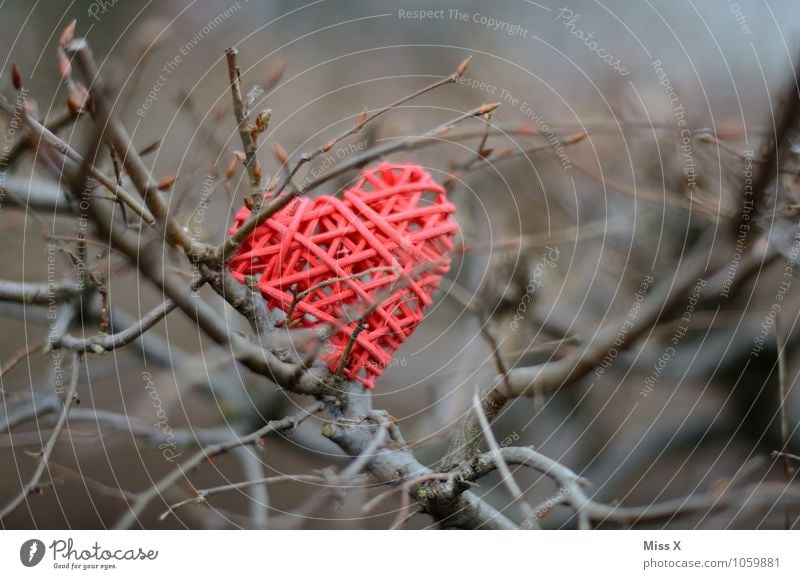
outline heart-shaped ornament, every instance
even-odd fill
[[[391,362],[394,353],[422,320],[424,309],[432,303],[432,296],[450,265],[450,254],[457,225],[452,217],[455,207],[446,199],[445,190],[419,165],[383,163],[376,167],[363,170],[355,186],[346,190],[342,199],[324,195],[315,199],[299,198],[264,222],[241,246],[229,263],[230,272],[241,282],[245,276],[255,276],[269,309],[283,311],[285,327],[310,327],[329,324],[333,334],[321,350],[320,357],[333,373],[342,368],[346,377],[372,389],[376,379]],[[250,211],[243,207],[236,216],[232,233],[249,217]]]

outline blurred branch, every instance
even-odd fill
[[[146,332],[163,319],[176,308],[176,304],[168,299],[146,314],[132,326],[113,334],[101,334],[87,338],[78,338],[65,334],[59,341],[59,346],[81,353],[91,351],[95,353],[110,351],[129,344],[138,339]]]
[[[79,365],[80,357],[78,353],[72,353],[72,372],[70,382],[65,395],[62,411],[50,436],[38,456],[38,464],[29,482],[24,485],[21,492],[4,507],[0,511],[0,520],[2,520],[17,508],[30,494],[35,492],[43,475],[48,468],[48,462],[53,452],[58,439],[66,423],[69,412],[77,397],[77,390],[79,374]]]
[[[51,215],[58,214],[75,214],[75,207],[62,189],[58,184],[41,179],[37,180],[9,177],[0,184],[0,195],[7,197],[12,207],[34,211],[40,211]]]
[[[59,154],[79,164],[84,163],[84,159],[64,141],[28,114],[24,113],[23,117],[26,124],[33,133],[46,144],[54,148]],[[119,201],[123,203],[150,224],[155,223],[152,215],[136,200],[113,180],[103,173],[91,163],[89,167],[90,174],[114,194]],[[10,116],[19,113],[4,97],[0,96],[0,110]]]
[[[29,138],[24,138],[17,141],[9,152],[7,156],[0,157],[0,172],[10,167],[26,152],[39,143]],[[57,133],[58,131],[71,125],[80,117],[81,112],[76,112],[70,109],[66,109],[63,113],[51,121],[45,124],[46,129],[53,133]]]
[[[701,251],[697,251],[688,260],[684,267],[669,284],[663,282],[643,303],[638,313],[635,325],[625,333],[624,340],[620,343],[619,323],[613,323],[598,331],[593,340],[577,351],[561,359],[530,367],[518,367],[510,369],[507,374],[498,376],[493,384],[480,395],[485,415],[492,422],[509,400],[522,396],[533,397],[549,395],[581,379],[597,366],[611,348],[621,351],[628,347],[649,330],[697,283],[697,279],[705,276],[708,265],[708,257]],[[457,429],[442,465],[444,470],[449,470],[476,454],[481,431],[478,417],[474,411],[469,411],[458,424]],[[701,248],[707,247],[706,243],[700,242],[696,245]]]
[[[174,470],[138,496],[131,508],[125,513],[114,527],[120,529],[126,529],[131,527],[149,504],[153,500],[179,481],[188,477],[188,473],[203,462],[240,446],[258,443],[265,437],[274,432],[292,429],[323,409],[325,405],[320,402],[315,402],[297,414],[278,420],[271,421],[261,428],[245,436],[205,447],[183,462]]]
[[[502,451],[495,438],[488,420],[482,409],[477,392],[473,397],[472,406],[477,415],[482,430],[485,438],[488,444],[496,466],[500,473],[502,478],[503,484],[507,487],[515,501],[519,503],[522,508],[525,518],[535,524],[535,514],[533,510],[525,500],[522,491],[516,482],[510,469],[504,458]]]
[[[75,282],[68,280],[63,280],[55,283],[39,282],[18,282],[6,280],[0,280],[0,301],[7,301],[40,306],[45,306],[65,301],[75,297],[78,293]]]
[[[366,466],[366,471],[381,483],[404,488],[412,499],[420,502],[425,512],[433,517],[441,526],[456,528],[515,529],[516,525],[501,513],[468,491],[455,495],[451,493],[427,497],[419,494],[424,482],[431,476],[449,476],[435,473],[416,459],[410,449],[393,445],[386,447],[385,451],[374,456]],[[333,441],[351,456],[363,456],[375,437],[375,429],[381,425],[368,417],[372,414],[371,394],[357,383],[346,383],[337,404],[329,408],[336,418],[334,422],[327,423],[323,429],[323,435]]]
[[[800,505],[800,485],[789,486],[768,483],[737,489],[726,490],[720,493],[709,493],[686,497],[640,507],[625,507],[602,504],[589,499],[583,488],[586,482],[565,466],[528,448],[508,447],[499,450],[506,464],[525,466],[541,472],[556,482],[563,491],[562,501],[572,506],[578,516],[579,528],[588,528],[590,521],[611,522],[627,525],[666,519],[695,512],[718,510],[729,505],[740,505],[754,502],[760,505],[773,506],[780,503],[790,505]],[[452,472],[455,482],[478,480],[498,468],[494,452],[478,456]],[[427,491],[432,494],[451,492],[452,483],[431,483]]]
[[[157,222],[164,227],[167,238],[171,245],[181,248],[191,257],[203,256],[205,248],[193,241],[169,213],[167,205],[161,196],[158,185],[154,180],[132,142],[126,130],[114,113],[94,59],[85,40],[80,38],[72,41],[66,49],[67,53],[74,57],[88,85],[93,104],[96,124],[117,151],[134,185]],[[91,162],[83,165],[91,173]]]
[[[321,146],[307,153],[303,153],[288,169],[284,179],[276,185],[275,189],[279,194],[286,188],[302,166],[312,161],[321,155],[330,151],[334,146],[348,137],[359,133],[369,123],[386,113],[399,107],[405,103],[445,85],[457,82],[467,70],[471,56],[462,61],[453,73],[371,112],[366,108],[360,113],[355,124],[350,128],[334,137]]]
[[[326,483],[325,477],[319,475],[307,474],[298,474],[294,475],[282,475],[246,480],[241,482],[222,485],[214,487],[196,490],[196,496],[186,499],[170,505],[168,509],[159,516],[159,520],[163,520],[180,508],[187,505],[206,503],[209,496],[217,494],[224,493],[260,485],[269,485],[288,482],[295,482]]]

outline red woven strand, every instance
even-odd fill
[[[264,222],[241,246],[229,265],[231,273],[241,282],[245,276],[256,276],[260,290],[270,308],[284,311],[288,327],[312,327],[321,323],[331,324],[335,333],[319,354],[332,372],[337,370],[359,320],[363,318],[363,327],[352,346],[343,372],[348,379],[357,379],[366,387],[373,388],[375,380],[390,363],[395,352],[423,318],[423,311],[450,265],[449,255],[457,226],[451,215],[456,208],[446,199],[444,188],[419,166],[384,163],[364,170],[355,186],[345,191],[343,199],[327,196],[314,199],[300,198]],[[244,208],[237,213],[231,232],[236,231],[251,213]]]

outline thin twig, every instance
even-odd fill
[[[257,443],[266,436],[271,433],[290,429],[295,427],[323,409],[324,405],[320,402],[315,402],[297,414],[278,420],[271,421],[261,428],[245,436],[205,447],[194,454],[140,495],[131,507],[116,524],[115,528],[126,529],[135,523],[151,501],[160,496],[168,489],[181,480],[187,478],[189,471],[198,466],[204,461],[224,453],[236,447]]]
[[[27,358],[35,352],[44,347],[47,342],[47,338],[42,338],[30,342],[15,352],[0,368],[0,378],[3,377],[19,363]]]
[[[20,493],[5,506],[0,512],[0,521],[12,512],[36,490],[43,475],[48,468],[48,462],[55,448],[58,439],[67,421],[69,412],[77,396],[80,357],[78,353],[72,353],[72,372],[70,382],[65,397],[62,410],[50,436],[42,449],[37,466],[28,483],[24,485]]]
[[[781,451],[785,451],[788,447],[790,435],[786,405],[788,393],[786,387],[786,380],[787,374],[786,363],[785,340],[780,328],[777,316],[775,322],[776,343],[778,362],[778,378],[781,443]],[[784,478],[787,488],[793,478],[793,469],[789,456],[783,455],[783,470]],[[785,529],[791,529],[792,523],[792,513],[789,505],[785,506]]]
[[[51,283],[47,282],[18,282],[6,280],[0,280],[0,301],[8,301],[34,305],[46,306],[50,304],[62,302],[77,296],[76,284],[72,281],[66,280]]]
[[[205,257],[205,248],[193,240],[169,213],[168,206],[162,198],[157,184],[135,148],[127,131],[115,114],[107,97],[105,87],[99,74],[97,66],[85,39],[80,38],[73,40],[66,49],[68,54],[73,55],[87,82],[94,106],[95,119],[97,126],[101,128],[122,159],[124,165],[134,185],[139,192],[155,220],[165,228],[167,239],[173,246],[181,248],[191,257]]]
[[[266,484],[256,484],[251,486],[251,491],[252,495],[248,497],[250,519],[252,522],[252,527],[256,529],[268,529],[270,520],[270,503],[269,492]],[[253,480],[264,478],[264,464],[261,459],[250,447],[245,446],[241,446],[233,449],[241,464],[243,475],[247,478]]]
[[[367,124],[388,112],[399,107],[407,102],[445,85],[455,83],[465,72],[472,57],[469,57],[462,61],[454,72],[418,90],[413,92],[371,112],[366,109],[359,115],[355,124],[351,127],[312,151],[301,155],[288,170],[288,174],[284,183],[278,184],[275,189],[279,192],[286,187],[302,166],[312,161],[320,155],[328,152],[338,143],[348,137],[359,133]]]
[[[146,332],[158,323],[177,307],[173,300],[167,299],[146,314],[132,326],[113,334],[101,334],[86,338],[79,338],[69,335],[64,335],[60,340],[60,346],[82,353],[89,351],[100,353],[113,350],[131,343],[139,338]]]
[[[515,501],[519,503],[525,517],[532,525],[536,525],[536,517],[534,511],[525,499],[521,489],[514,478],[512,472],[503,458],[503,455],[491,428],[490,424],[482,408],[477,392],[473,395],[472,404],[474,410],[477,414],[479,422],[491,453],[493,454],[496,466],[501,475],[503,484],[506,486]]]
[[[255,479],[196,490],[196,496],[171,504],[168,509],[159,515],[159,520],[163,520],[180,508],[190,504],[199,504],[207,502],[208,497],[213,495],[247,488],[259,485],[269,485],[286,482],[299,482],[322,483],[326,482],[325,478],[319,475],[301,474],[296,475],[282,475]]]
[[[666,519],[695,512],[712,511],[731,505],[754,502],[772,507],[778,502],[796,505],[800,504],[800,488],[766,483],[720,493],[714,492],[671,500],[639,507],[626,507],[602,504],[589,499],[583,489],[585,481],[565,466],[528,448],[518,447],[507,447],[500,450],[506,463],[529,467],[541,472],[556,482],[564,491],[564,502],[572,506],[579,518],[579,526],[586,528],[590,520],[601,523],[609,521],[627,525]],[[456,480],[477,480],[497,468],[493,452],[477,456],[468,463],[450,473],[456,476]]]
[[[230,85],[234,108],[234,113],[237,123],[239,135],[244,149],[245,159],[245,167],[250,180],[250,194],[257,194],[261,186],[261,173],[257,158],[257,151],[258,147],[257,138],[258,130],[249,122],[249,112],[243,98],[241,86],[241,73],[237,63],[238,49],[229,46],[225,51],[229,74]]]
[[[222,245],[218,250],[218,258],[223,261],[228,261],[234,256],[240,244],[246,240],[261,224],[286,206],[293,199],[352,169],[362,167],[373,160],[404,149],[416,142],[422,142],[442,136],[457,124],[465,120],[485,115],[496,109],[501,103],[492,103],[482,105],[464,113],[420,135],[407,137],[375,147],[336,165],[326,172],[297,189],[283,191],[284,183],[275,188],[276,196],[258,211],[254,211],[245,221]]]
[[[26,124],[36,136],[63,156],[81,165],[84,161],[82,156],[59,137],[53,133],[31,116],[24,114],[23,118]],[[149,224],[155,224],[153,215],[126,191],[110,178],[92,164],[90,168],[90,173],[94,178],[115,195],[115,198],[129,207]],[[0,96],[0,109],[7,114],[14,115],[14,109],[4,97]]]

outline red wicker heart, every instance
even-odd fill
[[[377,167],[364,170],[355,186],[345,191],[342,199],[326,196],[314,199],[300,198],[263,223],[241,246],[229,265],[231,273],[241,282],[247,275],[257,277],[259,288],[271,309],[279,309],[286,314],[284,323],[291,327],[311,327],[323,323],[331,324],[335,333],[319,354],[333,373],[337,370],[359,323],[362,327],[351,347],[343,375],[373,389],[376,379],[390,363],[395,352],[423,318],[423,309],[432,303],[431,297],[450,265],[449,255],[457,225],[451,215],[456,208],[446,199],[444,188],[419,166],[382,163]],[[235,231],[249,216],[250,211],[244,207],[238,213],[231,231]]]

